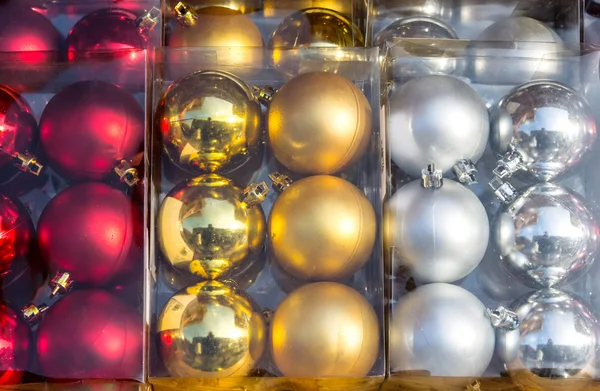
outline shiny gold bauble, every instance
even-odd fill
[[[338,172],[354,163],[365,153],[371,138],[372,111],[367,99],[360,89],[349,80],[334,73],[315,72],[300,75],[287,82],[273,95],[268,114],[268,135],[270,145],[277,160],[292,171],[305,174],[329,174]]]
[[[260,205],[249,205],[243,201],[243,190],[235,185],[231,180],[216,174],[205,174],[180,184],[171,190],[162,202],[158,214],[156,230],[158,241],[164,257],[172,266],[185,272],[206,279],[225,278],[241,268],[246,267],[248,262],[254,262],[264,243],[266,222],[264,213]]]
[[[299,64],[306,59],[310,54],[297,49],[321,48],[365,47],[364,35],[359,28],[343,15],[329,9],[321,8],[309,8],[295,12],[284,19],[273,33],[268,46],[271,51],[271,63],[279,71],[288,75],[295,75],[300,68]]]
[[[194,9],[197,15],[191,26],[185,26],[173,20],[169,23],[166,33],[166,46],[173,47],[209,47],[215,51],[216,57],[219,62],[219,68],[225,66],[238,69],[241,76],[255,73],[263,67],[263,50],[260,50],[264,45],[261,33],[257,26],[249,17],[234,9],[223,7],[205,7]],[[196,59],[193,51],[184,51],[170,52],[167,61],[174,64],[165,64],[165,67]]]
[[[273,359],[276,365],[285,376],[301,378],[334,377],[362,377],[367,375],[375,363],[379,350],[379,322],[374,310],[367,300],[354,290],[344,285],[330,282],[321,282],[306,285],[296,290],[284,299],[277,308],[272,319],[270,335]]]
[[[181,168],[195,174],[210,172],[226,172],[238,167],[247,161],[259,148],[261,140],[261,110],[252,90],[241,80],[231,73],[219,71],[199,71],[183,77],[171,84],[160,100],[157,110],[155,121],[162,135],[163,147],[172,161]]]
[[[339,13],[349,17],[353,14],[353,5],[360,2],[356,2],[348,0],[290,0],[264,0],[263,4],[264,10],[264,15],[267,17],[272,17],[283,12],[296,12],[294,11],[310,8],[319,8],[328,9]]]
[[[308,280],[332,280],[341,279],[351,276],[365,264],[372,253],[376,236],[376,216],[372,205],[362,192],[349,182],[334,176],[321,175],[304,178],[294,183],[282,192],[272,207],[269,219],[268,228],[272,251],[278,263],[288,272],[298,278]]]
[[[174,295],[167,303],[158,318],[157,329],[159,336],[159,348],[164,364],[173,377],[193,378],[245,376],[252,369],[263,354],[266,342],[266,326],[260,309],[247,294],[231,285],[215,281],[208,281],[187,288]]]
[[[240,13],[249,13],[257,11],[261,8],[260,0],[184,0],[186,5],[195,9],[211,7],[222,7],[237,11]],[[167,0],[166,2],[169,7],[172,8],[176,7],[180,0]]]

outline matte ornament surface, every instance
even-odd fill
[[[268,133],[270,145],[277,160],[290,170],[304,174],[330,174],[338,172],[352,165],[365,153],[371,138],[372,111],[367,99],[360,89],[349,80],[334,73],[317,72],[303,74],[292,79],[282,86],[273,96],[268,113]]]
[[[518,329],[509,332],[498,330],[496,352],[505,363],[510,373],[516,375],[525,370],[535,376],[550,378],[595,377],[595,360],[597,356],[598,322],[593,313],[577,298],[567,293],[552,289],[545,289],[517,300],[511,307],[519,317],[520,325]]]
[[[407,266],[410,273],[417,281],[425,283],[438,282],[454,282],[466,276],[473,271],[481,261],[486,251],[489,239],[489,222],[484,206],[474,193],[464,186],[454,181],[445,179],[441,188],[423,188],[420,181],[413,181],[399,189],[387,202],[384,210],[385,232],[384,239],[385,245],[393,247],[394,271],[400,266]]]
[[[172,266],[188,274],[204,279],[213,279],[228,276],[238,269],[246,266],[247,262],[253,262],[262,250],[266,231],[266,224],[264,212],[260,206],[250,206],[242,201],[242,189],[236,186],[231,180],[216,174],[206,174],[182,183],[173,188],[162,202],[158,213],[156,233],[160,247],[165,258]]]
[[[99,81],[83,81],[72,84],[58,92],[50,101],[43,112],[40,122],[40,135],[41,143],[50,165],[61,174],[72,180],[102,180],[123,160],[129,161],[142,149],[145,125],[144,111],[132,94],[112,84]]]
[[[306,280],[336,280],[349,277],[365,265],[371,255],[375,242],[377,229],[375,212],[372,205],[362,192],[349,182],[334,176],[321,175],[304,178],[294,183],[283,191],[273,205],[269,218],[269,236],[273,253],[278,263],[288,272],[298,278]]]
[[[597,138],[595,118],[591,108],[582,96],[570,88],[562,84],[549,81],[535,81],[519,86],[501,100],[492,122],[491,147],[499,156],[504,155],[510,148],[514,148],[520,156],[524,170],[518,172],[520,178],[530,183],[547,182],[557,178],[579,163],[586,152],[591,149]]]
[[[599,244],[599,228],[594,218],[580,197],[557,185],[548,183],[535,185],[527,190],[516,200],[505,208],[495,220],[492,227],[492,236],[503,265],[510,274],[531,288],[555,287],[573,282],[586,273],[593,264]]]
[[[476,163],[482,155],[488,142],[489,132],[489,116],[486,106],[476,91],[463,81],[449,76],[433,75],[411,80],[395,91],[390,99],[389,118],[389,142],[391,159],[404,172],[414,177],[420,177],[422,169],[426,168],[430,163],[434,163],[437,168],[447,174],[460,159],[469,159]]]
[[[272,319],[270,336],[273,360],[284,376],[296,378],[345,377],[365,377],[373,366],[379,353],[380,331],[379,321],[375,312],[368,301],[356,291],[344,285],[330,282],[321,282],[303,286],[292,292],[279,304]]]
[[[137,312],[107,292],[98,290],[72,291],[52,306],[45,315],[39,326],[37,334],[37,355],[43,376],[56,379],[137,379],[142,376],[143,364],[144,322]]]
[[[31,335],[29,329],[22,319],[12,310],[3,303],[0,307],[0,386],[19,384],[25,371],[30,370],[29,365],[29,352]]]
[[[33,224],[26,210],[20,207],[8,197],[0,194],[0,275],[4,274],[10,271],[15,260],[26,255],[29,249],[34,231]]]
[[[495,333],[491,323],[484,315],[485,307],[474,295],[462,288],[451,284],[435,283],[422,286],[404,296],[392,310],[392,318],[390,322],[390,363],[392,372],[425,370],[430,372],[432,376],[463,377],[478,377],[482,375],[489,364],[494,353]]]
[[[172,376],[186,378],[219,378],[244,376],[250,372],[265,350],[267,328],[260,309],[254,301],[242,291],[230,285],[215,281],[208,281],[187,288],[174,295],[167,303],[160,314],[157,325],[160,353],[165,365]]]
[[[190,74],[172,83],[160,100],[155,119],[162,135],[164,148],[170,158],[178,167],[195,174],[210,172],[226,172],[236,169],[248,160],[259,149],[262,135],[261,122],[261,109],[250,87],[231,73],[219,71],[203,71]]]
[[[38,130],[36,121],[32,114],[31,109],[27,102],[15,91],[9,87],[0,84],[0,170],[11,166],[13,161],[14,154],[23,154],[27,152],[32,152],[38,137]]]

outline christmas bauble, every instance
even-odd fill
[[[472,87],[457,78],[439,75],[433,75],[411,80],[396,90],[390,98],[388,124],[390,153],[392,161],[406,173],[414,177],[420,177],[422,170],[432,163],[446,174],[462,159],[469,159],[476,163],[484,152],[489,136],[489,118],[487,109],[482,99]]]
[[[171,376],[185,378],[214,378],[237,377],[246,375],[251,371],[264,352],[266,341],[266,326],[260,308],[247,294],[233,286],[215,281],[208,281],[187,288],[174,295],[167,303],[160,314],[157,325],[160,354]]]
[[[497,330],[496,353],[504,362],[510,374],[519,377],[526,375],[563,379],[568,378],[594,376],[599,327],[598,322],[593,313],[577,298],[569,294],[553,289],[545,289],[518,299],[511,307],[516,313],[519,319],[519,328],[511,331]]]
[[[29,351],[31,334],[28,327],[16,313],[3,303],[0,307],[0,386],[13,385],[18,384],[23,376],[24,372],[29,370]]]
[[[240,76],[250,76],[263,68],[263,49],[264,44],[260,30],[249,17],[236,10],[227,7],[213,6],[206,7],[204,3],[204,8],[195,8],[196,18],[191,20],[191,25],[180,24],[177,20],[173,20],[166,26],[166,45],[170,47],[209,47],[215,52],[221,69],[225,66]],[[173,72],[180,68],[181,64],[189,61],[196,62],[199,57],[193,51],[180,50],[167,53],[168,59],[165,67]],[[195,66],[189,72],[199,69]]]
[[[451,26],[440,20],[427,16],[413,16],[397,20],[390,24],[378,34],[373,46],[384,47],[386,42],[393,42],[398,39],[406,38],[435,39],[458,39],[458,36]]]
[[[262,0],[186,0],[185,4],[190,7],[196,9],[207,7],[225,7],[232,10],[238,11],[244,14],[258,11],[261,8]],[[180,0],[167,0],[165,4],[172,8],[176,7]]]
[[[330,282],[320,282],[303,286],[292,292],[279,304],[272,319],[270,335],[273,360],[284,376],[295,378],[352,377],[356,378],[366,376],[373,366],[379,354],[380,325],[377,316],[370,303],[356,291],[344,285]]]
[[[354,8],[356,4],[350,1],[342,0],[303,0],[291,2],[286,0],[263,0],[264,13],[266,17],[275,17],[280,15],[283,13],[291,13],[300,10],[310,8],[317,8],[328,9],[350,17],[356,12]]]
[[[512,203],[504,208],[494,222],[492,228],[492,237],[503,264],[509,273],[526,285],[534,288],[555,287],[573,282],[588,271],[592,264],[600,242],[600,229],[592,215],[580,197],[555,184],[545,183],[530,187]]]
[[[485,307],[474,295],[462,288],[451,284],[435,283],[422,286],[402,298],[392,310],[390,325],[390,363],[392,372],[418,370],[430,371],[431,376],[464,377],[478,377],[482,375],[492,359],[495,341],[495,331],[490,321],[484,315]]]
[[[296,75],[300,68],[299,64],[310,60],[311,53],[305,53],[300,49],[327,47],[331,48],[356,47],[365,47],[364,36],[359,28],[343,15],[329,9],[321,8],[307,8],[295,12],[284,19],[277,27],[271,37],[268,47],[271,51],[271,63],[279,71],[290,76]],[[341,60],[344,54],[340,53],[337,61]],[[316,60],[323,60],[317,56]]]
[[[371,130],[372,112],[369,102],[361,90],[349,80],[333,73],[315,72],[297,76],[286,83],[274,94],[268,111],[268,136],[274,155],[279,162],[292,171],[305,174],[329,174],[338,172],[352,165],[365,153],[372,135]],[[307,126],[307,118],[310,118],[310,126]]]
[[[69,85],[54,96],[47,105],[40,120],[40,139],[49,163],[55,170],[69,179],[78,180],[102,180],[123,160],[130,161],[142,148],[145,126],[144,110],[130,93],[114,85],[99,81],[83,81]]]
[[[562,76],[564,59],[558,60],[552,58],[552,54],[565,49],[558,47],[563,41],[551,28],[536,20],[528,17],[511,17],[496,22],[483,31],[468,47],[469,61],[467,76],[474,82],[485,84],[495,84],[500,85],[517,84],[536,79],[552,79]],[[490,45],[490,42],[511,42],[505,49],[500,45]]]
[[[160,100],[155,117],[155,121],[162,134],[164,148],[171,160],[178,166],[192,173],[199,174],[209,172],[226,172],[237,168],[244,163],[259,149],[262,135],[261,118],[261,109],[251,88],[233,74],[220,71],[199,71],[186,76],[171,84]]]
[[[16,259],[24,256],[28,253],[34,231],[33,224],[26,210],[6,196],[0,194],[0,275],[9,272],[13,263]]]
[[[415,180],[400,188],[386,203],[384,216],[385,224],[385,246],[393,247],[393,267],[406,266],[417,281],[426,283],[435,282],[454,282],[468,275],[480,262],[485,254],[489,238],[489,222],[484,206],[474,193],[464,186],[454,181],[446,179],[440,188],[424,188],[420,181]]]
[[[174,267],[199,278],[212,279],[225,277],[255,261],[256,257],[262,250],[265,237],[266,223],[263,211],[259,204],[263,199],[248,198],[249,193],[235,185],[232,180],[215,174],[206,174],[179,184],[169,192],[162,202],[158,213],[156,232],[161,250],[166,260]],[[268,188],[261,189],[266,192]]]
[[[61,38],[60,33],[46,17],[18,1],[9,1],[0,3],[0,57],[3,61],[3,68],[0,74],[0,83],[5,84],[19,91],[27,91],[42,87],[54,73],[55,69],[50,65],[58,60],[60,56]]]
[[[15,91],[9,87],[0,84],[0,171],[8,170],[15,171],[11,168],[15,161],[15,156],[22,154],[31,153],[36,146],[38,131],[37,124],[30,107],[26,101]]]
[[[309,280],[338,280],[351,276],[365,264],[371,255],[375,241],[377,228],[376,216],[372,205],[362,192],[349,182],[334,176],[319,175],[301,179],[285,189],[272,206],[268,224],[269,236],[273,253],[279,264],[288,272],[298,278]]]
[[[490,141],[492,149],[501,157],[508,152],[516,154],[521,167],[517,173],[520,179],[531,183],[552,181],[579,163],[583,156],[593,145],[597,138],[595,118],[593,111],[584,98],[575,91],[560,83],[548,81],[534,81],[520,86],[512,91],[499,102],[497,110],[493,116]]]
[[[108,283],[116,277],[130,272],[138,262],[142,262],[143,240],[143,219],[141,211],[134,207],[128,198],[120,191],[101,183],[85,183],[66,189],[53,198],[43,211],[38,224],[38,239],[41,251],[51,270],[71,273],[72,278],[79,284],[102,285]]]
[[[144,357],[143,353],[144,333],[144,323],[137,310],[126,305],[109,293],[98,290],[72,291],[52,306],[44,316],[39,326],[37,334],[37,356],[43,376],[56,379],[138,379],[142,376]]]

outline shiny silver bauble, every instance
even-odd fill
[[[386,246],[392,247],[393,268],[400,266],[406,266],[417,281],[426,283],[435,282],[454,282],[468,275],[481,261],[487,248],[489,236],[489,221],[484,207],[475,194],[464,186],[454,181],[446,179],[440,188],[424,188],[419,181],[413,181],[399,189],[386,203],[384,215]]]
[[[517,300],[510,308],[517,313],[520,324],[519,328],[511,331],[497,330],[496,353],[503,362],[511,375],[521,375],[525,372],[541,377],[564,378],[590,376],[594,376],[594,370],[599,329],[597,320],[591,311],[577,298],[564,292],[553,289],[545,289]]]
[[[407,38],[426,39],[458,39],[456,32],[447,24],[441,20],[426,16],[413,16],[407,18],[399,19],[388,26],[379,33],[375,41],[373,46],[383,47],[386,42],[392,42],[397,39]]]
[[[493,150],[501,157],[511,148],[515,149],[521,157],[523,169],[518,172],[519,178],[528,183],[545,182],[553,180],[565,173],[579,162],[587,151],[591,149],[597,137],[594,113],[584,98],[572,89],[560,83],[549,81],[533,81],[517,87],[501,100],[493,116],[490,137],[490,143]]]
[[[512,17],[494,23],[481,33],[468,47],[469,61],[466,77],[477,83],[498,85],[519,84],[533,79],[554,78],[560,75],[563,68],[560,60],[556,60],[557,56],[550,56],[558,51],[557,46],[563,42],[560,36],[553,30],[541,22],[528,17]],[[501,45],[497,42],[507,42]]]
[[[390,325],[390,363],[392,372],[416,370],[427,370],[433,376],[464,377],[477,377],[482,375],[489,364],[494,352],[495,332],[489,320],[484,315],[485,307],[475,296],[464,289],[450,284],[436,283],[422,286],[401,299],[392,310]]]
[[[500,256],[502,264],[510,274],[526,285],[534,288],[555,287],[573,282],[589,270],[592,264],[599,245],[598,226],[593,216],[579,196],[555,184],[545,183],[533,186],[527,190],[512,203],[503,209],[492,225],[492,239]]]
[[[463,81],[449,76],[433,75],[411,80],[396,90],[390,98],[389,109],[389,148],[392,161],[406,173],[414,177],[419,177],[422,169],[426,168],[430,163],[434,163],[437,169],[448,173],[460,159],[469,159],[476,163],[485,150],[489,135],[489,116],[486,106],[476,91]]]

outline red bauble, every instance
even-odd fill
[[[101,180],[111,173],[121,160],[131,160],[142,148],[145,123],[144,112],[141,106],[129,92],[112,84],[99,81],[83,81],[68,86],[55,95],[46,106],[40,121],[40,138],[48,163],[57,171],[68,179],[79,180]]]
[[[0,84],[0,170],[5,170],[7,166],[12,168],[13,156],[17,153],[22,153],[30,152],[35,145],[37,138],[37,124],[26,101],[15,91],[7,86]]]
[[[34,89],[43,86],[54,73],[53,69],[47,65],[57,61],[60,56],[61,37],[59,32],[46,17],[17,1],[0,4],[0,82],[20,91]]]
[[[29,355],[30,333],[29,329],[15,312],[3,304],[0,307],[0,386],[5,385],[13,385],[19,383],[29,363]]]
[[[139,380],[143,371],[143,339],[144,324],[142,318],[136,311],[105,291],[91,290],[87,291],[73,291],[52,306],[40,324],[37,337],[37,357],[44,376],[56,379],[132,379]]]
[[[6,196],[0,194],[0,274],[4,274],[10,270],[13,263],[17,258],[23,257],[27,254],[32,236],[33,230],[33,226],[30,218],[26,211]]]
[[[60,271],[69,272],[77,284],[103,285],[108,283],[116,277],[130,273],[136,265],[142,262],[143,218],[141,213],[122,192],[102,183],[85,183],[66,189],[53,198],[43,211],[38,224],[38,236],[39,244],[44,260],[48,263],[51,272]]]

